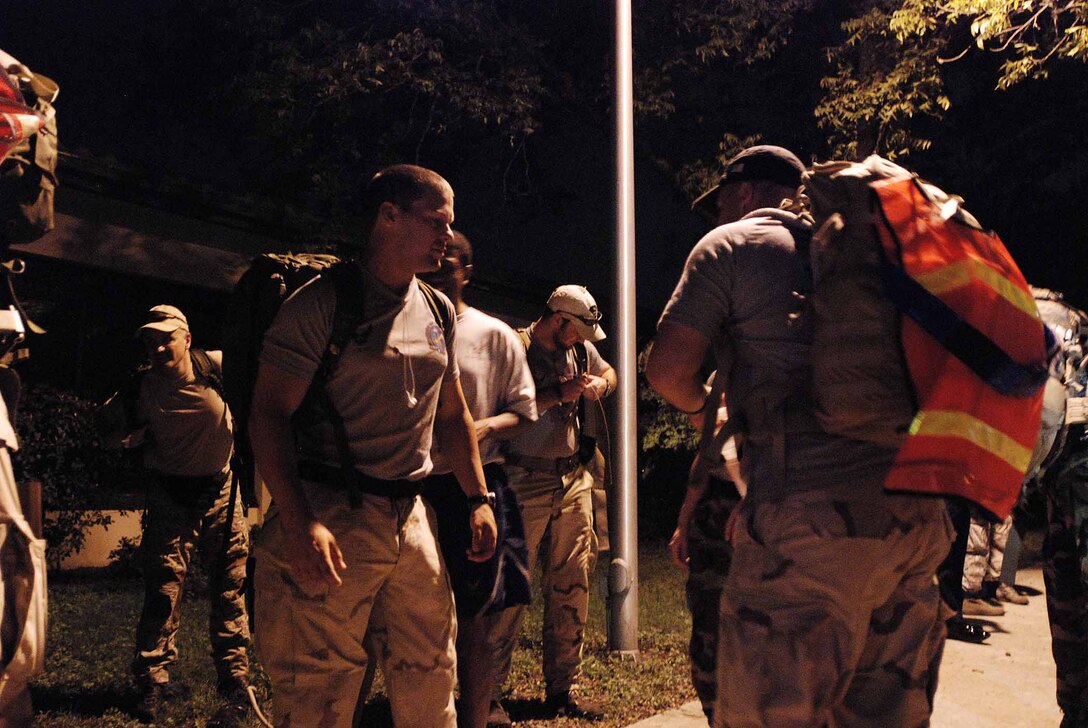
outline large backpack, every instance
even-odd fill
[[[1064,450],[1072,430],[1081,434],[1088,419],[1088,359],[1084,346],[1088,340],[1088,314],[1068,304],[1060,292],[1032,286],[1032,292],[1043,320],[1054,336],[1059,352],[1051,367],[1044,391],[1041,429],[1027,473],[1028,478],[1036,478],[1052,466]]]
[[[58,93],[57,85],[47,77],[34,73],[9,55],[0,50],[0,137],[0,247],[31,242],[54,228],[54,193],[57,183],[56,169],[58,156],[56,114],[53,105]],[[1,133],[8,124],[13,124],[12,134]],[[10,147],[5,143],[5,136],[11,143]]]
[[[346,487],[353,506],[359,504],[360,492],[355,483],[355,472],[343,423],[325,392],[325,384],[337,363],[341,352],[363,320],[363,278],[361,268],[356,262],[325,254],[264,254],[257,257],[235,286],[228,306],[223,328],[223,372],[226,398],[235,420],[235,454],[234,471],[241,479],[244,495],[249,503],[255,503],[255,470],[248,430],[253,393],[264,336],[284,301],[294,292],[319,275],[330,276],[334,282],[336,297],[332,328],[321,363],[312,381],[303,407],[320,409],[319,416],[331,421]],[[436,321],[445,333],[453,326],[447,308],[440,303],[433,288],[417,278],[418,284]]]
[[[806,255],[812,276],[811,309],[813,316],[811,407],[823,431],[899,449],[896,461],[885,482],[886,489],[963,496],[1003,519],[1015,503],[1038,431],[1043,385],[1047,377],[1048,353],[1046,333],[1025,280],[998,237],[980,226],[955,198],[889,161],[873,156],[861,163],[835,162],[816,165],[802,177],[815,230]]]

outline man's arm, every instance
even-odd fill
[[[700,370],[710,346],[710,341],[701,333],[692,327],[666,321],[661,324],[647,360],[646,375],[653,389],[672,405],[684,412],[693,413],[701,412],[710,392],[700,376]]]
[[[491,438],[502,441],[510,439],[518,432],[523,424],[529,421],[525,416],[512,412],[503,412],[491,417],[487,417],[476,420],[474,424],[477,442],[481,442],[487,438]]]
[[[585,374],[587,384],[583,392],[586,399],[592,401],[602,399],[615,391],[618,379],[615,369],[610,365],[605,365],[608,367],[598,374]]]
[[[304,399],[310,383],[267,363],[260,363],[254,390],[249,430],[256,465],[276,503],[283,524],[287,550],[285,557],[296,577],[304,582],[325,581],[335,586],[343,583],[337,573],[347,568],[334,536],[315,516],[304,494],[297,470],[297,459],[291,429],[291,418]]]
[[[436,430],[440,449],[445,455],[464,493],[469,497],[484,495],[488,492],[485,482],[473,422],[463,395],[459,380],[447,378],[442,381],[436,417]],[[473,508],[470,513],[470,525],[472,532],[472,545],[468,555],[471,560],[481,562],[490,559],[496,549],[497,529],[492,509],[485,504]]]

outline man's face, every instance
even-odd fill
[[[462,262],[460,257],[456,252],[456,246],[447,250],[448,254],[441,259],[439,268],[436,272],[423,274],[421,278],[447,295],[455,299],[460,298],[461,293],[468,283],[469,271]]]
[[[583,343],[585,339],[573,323],[571,318],[561,312],[555,314],[559,319],[560,325],[555,334],[555,340],[556,348],[563,350],[569,350],[576,344]]]
[[[406,209],[401,209],[402,214],[400,218],[398,231],[402,254],[412,262],[415,272],[420,273],[438,270],[445,252],[445,247],[452,238],[451,226],[454,220],[453,191],[447,186],[443,186],[440,190],[429,190],[422,198],[416,200]]]
[[[190,333],[183,329],[177,329],[172,332],[165,332],[154,330],[145,330],[141,332],[141,339],[145,346],[149,360],[153,369],[161,373],[170,372],[177,372],[183,365],[184,361],[188,354],[191,338]]]

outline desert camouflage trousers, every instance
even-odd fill
[[[592,496],[593,476],[581,467],[564,476],[507,465],[510,484],[517,494],[524,525],[531,573],[539,564],[541,592],[544,604],[543,625],[543,673],[547,695],[555,695],[574,688],[580,675],[585,626],[588,610],[590,579],[596,565],[597,541],[594,529]],[[495,646],[494,692],[497,699],[509,673],[513,653],[526,607],[522,605],[503,610],[493,635]]]
[[[1012,515],[998,523],[972,518],[962,580],[963,591],[969,595],[983,591],[983,581],[996,583],[1000,581],[1006,547],[1012,526]]]
[[[725,527],[730,513],[740,499],[733,484],[711,477],[703,495],[695,507],[689,527],[688,550],[689,559],[686,586],[686,597],[692,620],[692,630],[689,649],[692,682],[704,712],[709,718],[712,714],[716,693],[716,673],[720,598],[724,579],[728,572],[733,549],[725,539]]]
[[[377,659],[382,667],[395,725],[425,728],[455,728],[454,706],[456,617],[448,579],[437,547],[434,513],[420,496],[393,498],[364,493],[361,508],[351,509],[344,491],[326,485],[303,482],[307,497],[318,519],[334,534],[347,566],[341,586],[299,585],[282,559],[284,539],[282,519],[272,514],[258,540],[256,577],[256,646],[273,684],[273,709],[277,728],[308,726],[343,728],[352,727],[369,659]],[[369,655],[367,644],[379,646],[381,654]],[[372,640],[363,640],[373,620]]]
[[[176,633],[180,624],[182,595],[195,548],[199,548],[202,561],[209,575],[211,610],[209,624],[212,653],[219,685],[228,688],[247,680],[249,668],[247,649],[250,637],[244,594],[247,559],[249,555],[249,531],[240,495],[236,493],[233,521],[229,529],[229,546],[223,559],[223,540],[228,531],[227,517],[231,484],[229,476],[217,493],[209,493],[210,504],[183,505],[174,500],[155,481],[149,486],[145,524],[138,557],[143,574],[145,593],[143,609],[136,631],[136,652],[131,668],[137,682],[143,684],[169,681],[169,667],[177,660]]]
[[[944,622],[950,613],[939,598],[934,571],[947,553],[953,534],[943,499],[895,494],[864,502],[852,496],[850,487],[831,490],[793,495],[782,502],[745,506],[733,543],[733,559],[723,588],[718,657],[718,692],[713,725],[740,728],[763,726],[920,726],[928,723],[945,636]]]
[[[1073,456],[1052,474],[1048,474],[1044,484],[1047,504],[1048,526],[1043,546],[1045,589],[1052,640],[1052,650],[1056,666],[1058,705],[1075,726],[1088,726],[1088,449]]]

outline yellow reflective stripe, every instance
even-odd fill
[[[1033,298],[1029,292],[1022,290],[1002,274],[979,260],[972,258],[967,258],[934,271],[913,277],[928,291],[938,297],[947,292],[968,285],[973,280],[979,280],[1015,307],[1036,320],[1040,317]]]
[[[1025,472],[1030,461],[1032,450],[1023,446],[1004,433],[981,420],[966,413],[957,411],[930,410],[918,412],[910,426],[910,434],[943,437],[956,437],[968,440],[989,453],[1003,460],[1020,472]]]

